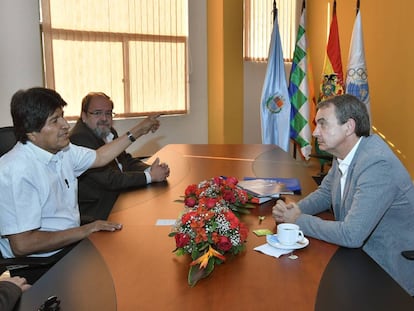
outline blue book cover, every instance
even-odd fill
[[[263,180],[276,182],[283,183],[287,189],[291,191],[295,194],[300,194],[301,192],[301,188],[299,179],[295,178],[278,178],[270,177],[272,178],[253,177],[244,177],[244,180]]]

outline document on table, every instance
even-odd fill
[[[172,226],[176,223],[176,219],[159,219],[157,220],[155,225],[158,226]]]

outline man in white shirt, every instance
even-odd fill
[[[77,177],[90,167],[99,167],[107,164],[132,143],[131,138],[125,135],[103,146],[96,151],[71,144],[69,140],[69,125],[63,116],[63,107],[67,104],[56,91],[44,88],[33,88],[26,90],[20,90],[12,96],[11,111],[17,142],[13,149],[0,158],[0,187],[1,191],[0,210],[0,249],[3,257],[12,257],[33,255],[46,256],[57,253],[63,248],[81,240],[98,231],[116,231],[122,228],[122,224],[105,221],[97,221],[80,226],[79,210],[77,200]],[[159,122],[156,117],[148,117],[127,132],[134,138],[158,130]]]

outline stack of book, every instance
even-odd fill
[[[299,180],[295,178],[265,178],[249,177],[245,177],[243,180],[239,181],[238,186],[242,189],[246,190],[250,195],[258,199],[256,200],[259,204],[272,200],[270,199],[278,198],[282,195],[291,194],[300,194],[301,189]]]

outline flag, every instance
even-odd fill
[[[340,95],[344,93],[344,85],[342,65],[340,46],[339,37],[339,32],[337,19],[336,12],[336,1],[334,1],[333,8],[333,12],[328,41],[326,51],[323,74],[322,75],[322,79],[319,96],[319,102],[335,95]]]
[[[340,45],[338,24],[336,12],[336,0],[333,2],[333,11],[326,51],[324,66],[318,101],[325,100],[333,96],[344,94],[345,89],[343,75]],[[315,148],[316,152],[319,156],[321,165],[330,161],[323,158],[331,156],[328,152],[320,150],[318,144],[317,140],[315,140]]]
[[[361,17],[361,13],[358,7],[357,15],[354,24],[352,35],[348,62],[348,66],[346,74],[346,93],[351,94],[359,98],[362,102],[366,104],[369,115],[370,113],[370,102],[368,82],[368,78],[365,60],[362,26]]]
[[[305,0],[303,0],[302,10],[299,24],[290,77],[290,81],[288,89],[291,106],[290,136],[300,147],[303,157],[308,160],[312,150],[312,137],[313,121],[315,114],[315,102],[311,67],[306,35],[306,15]]]
[[[269,51],[268,60],[265,78],[262,90],[261,101],[261,114],[262,136],[262,142],[265,144],[276,144],[284,150],[288,152],[289,146],[290,112],[290,103],[288,91],[280,37],[277,18],[277,14],[275,14],[273,27]]]

